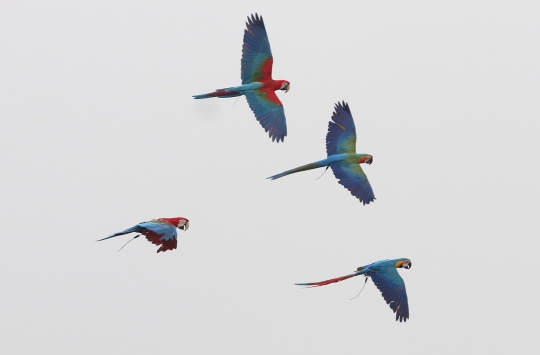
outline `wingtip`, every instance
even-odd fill
[[[339,102],[339,100],[335,105],[335,110],[342,109],[350,113],[350,108],[348,104],[348,103],[343,100],[344,101]]]

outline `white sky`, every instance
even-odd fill
[[[358,1],[339,2],[247,1],[175,1],[2,1],[0,12],[0,203],[3,242],[0,251],[0,351],[5,354],[335,354],[381,353],[420,354],[539,353],[538,265],[539,237],[540,2],[532,1]],[[247,15],[256,12],[264,17],[274,57],[274,78],[291,81],[290,93],[278,93],[284,104],[289,132],[284,144],[271,143],[243,99],[195,101],[191,95],[240,84],[241,43]],[[358,152],[373,154],[375,163],[365,168],[378,200],[364,207],[327,172],[319,181],[320,169],[269,182],[266,177],[325,157],[325,137],[333,106],[339,99],[349,101],[358,131]],[[294,282],[317,281],[346,274],[363,264],[399,256],[412,259],[413,268],[400,271],[407,285],[411,321],[399,324],[371,281],[358,299],[349,302],[364,282],[360,278],[317,289],[301,290]],[[156,247],[139,238],[118,253],[127,236],[95,244],[96,240],[150,218],[184,216],[191,220],[191,230],[180,234],[178,251],[156,254]]]

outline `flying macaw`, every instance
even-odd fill
[[[264,23],[262,17],[256,14],[248,18],[247,27],[244,33],[241,66],[241,73],[242,85],[223,89],[219,89],[211,93],[192,96],[196,99],[201,99],[213,97],[226,98],[245,95],[251,109],[260,123],[272,140],[283,141],[287,134],[286,121],[283,106],[275,92],[277,90],[282,90],[286,92],[290,89],[290,83],[285,80],[272,80],[272,73],[273,59]]]
[[[173,218],[159,218],[146,222],[142,222],[132,227],[120,232],[114,234],[108,237],[98,240],[99,241],[134,232],[135,233],[139,233],[145,236],[147,240],[156,245],[160,245],[160,247],[157,251],[158,253],[162,251],[172,250],[177,248],[177,235],[176,228],[187,231],[189,227],[189,220],[182,217],[175,217]],[[137,238],[141,235],[137,235],[133,239]]]
[[[374,193],[365,173],[363,171],[359,164],[365,163],[370,165],[373,161],[373,156],[366,154],[356,154],[356,136],[355,125],[348,104],[338,102],[335,106],[335,110],[333,114],[332,119],[329,123],[326,141],[327,158],[326,159],[292,169],[270,177],[267,179],[274,180],[287,175],[307,170],[323,167],[331,167],[340,184],[346,188],[365,205],[375,200]]]
[[[396,269],[401,268],[410,269],[412,265],[411,259],[403,258],[398,259],[378,261],[371,264],[359,267],[355,273],[332,279],[319,282],[305,283],[297,283],[294,285],[316,287],[330,284],[354,277],[359,275],[363,275],[371,278],[377,287],[381,292],[383,297],[392,310],[396,313],[396,321],[406,322],[409,317],[409,311],[408,302],[405,285],[403,280]]]

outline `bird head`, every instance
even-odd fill
[[[289,91],[290,87],[290,83],[287,81],[283,81],[280,86],[280,90],[287,92]]]
[[[371,165],[371,164],[373,161],[373,157],[370,155],[363,155],[359,160],[359,164],[365,163]]]
[[[396,263],[396,268],[401,268],[410,269],[412,266],[412,262],[408,259],[402,259]]]
[[[177,229],[178,228],[182,230],[187,231],[189,227],[189,220],[185,219],[180,219],[177,225]]]
[[[189,221],[187,218],[181,217],[175,217],[173,218],[160,218],[158,219],[163,220],[173,225],[182,230],[187,231],[189,227]]]

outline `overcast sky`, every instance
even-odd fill
[[[538,276],[540,189],[538,181],[540,142],[540,3],[536,1],[305,1],[172,1],[2,1],[0,12],[0,208],[2,219],[2,246],[0,250],[0,352],[7,354],[419,354],[539,353],[540,306]],[[240,84],[241,45],[247,16],[257,11],[264,19],[274,57],[273,78],[291,81],[289,93],[278,92],[287,116],[288,135],[282,144],[273,143],[255,119],[244,98],[193,100],[191,95]],[[364,168],[378,200],[365,207],[340,185],[331,172],[309,171],[270,182],[266,177],[325,157],[325,135],[335,102],[344,100],[350,104],[358,135],[357,152],[374,155],[374,163]],[[376,260],[410,257],[413,268],[399,271],[406,283],[411,320],[400,324],[371,281],[358,299],[349,301],[362,287],[363,277],[316,289],[299,289],[293,283],[324,280],[346,274]],[[129,235],[98,243],[94,241],[153,217],[189,217],[191,229],[179,233],[178,250],[156,254],[156,247],[140,237],[117,254]]]

